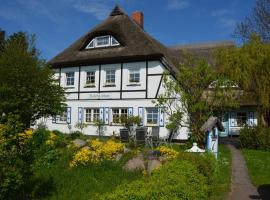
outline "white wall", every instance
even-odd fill
[[[106,108],[104,107],[113,108],[133,108],[133,115],[138,115],[138,108],[141,107],[144,109],[148,107],[155,107],[152,101],[157,96],[159,90],[164,92],[164,89],[160,83],[162,75],[165,69],[161,62],[157,61],[148,61],[148,71],[147,68],[147,62],[120,63],[116,64],[99,65],[75,67],[63,68],[55,73],[61,72],[61,86],[65,87],[65,73],[70,72],[75,72],[75,82],[74,87],[68,88],[67,87],[66,92],[73,92],[66,95],[68,107],[71,107],[71,124],[74,131],[75,125],[78,121],[78,107],[87,108]],[[116,71],[115,87],[105,87],[105,80],[106,75],[105,70],[109,68],[114,68]],[[137,67],[140,71],[140,83],[134,85],[130,85],[129,80],[129,69]],[[64,132],[68,132],[67,124],[60,124],[52,123],[52,119],[46,119],[46,124],[50,130],[56,129]],[[90,70],[95,70],[95,87],[85,87],[86,79],[86,72]],[[107,124],[105,133],[106,135],[119,134],[119,130],[122,126],[118,126]],[[188,139],[188,128],[181,128],[176,139]],[[168,134],[168,130],[165,127],[168,116],[164,115],[165,124],[161,125],[160,130],[160,135],[164,137]],[[93,125],[89,125],[84,131],[85,134],[92,135],[96,135],[96,129]],[[122,86],[121,85],[121,66],[122,68]],[[146,116],[144,116],[144,125],[146,125]],[[81,78],[79,86],[79,77]],[[151,127],[149,127],[149,131],[151,131]],[[99,82],[100,84],[100,92],[99,89]],[[147,77],[147,70],[149,75]],[[78,75],[80,70],[80,76]],[[122,92],[120,92],[121,88],[122,88]]]

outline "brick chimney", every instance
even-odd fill
[[[132,13],[132,18],[143,30],[144,28],[144,14],[143,13],[139,11],[136,11]]]

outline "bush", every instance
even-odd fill
[[[83,136],[82,132],[78,131],[73,131],[73,133],[72,131],[70,135],[69,135],[72,140],[79,138]]]
[[[99,163],[103,160],[115,160],[117,154],[122,153],[124,149],[124,148],[123,144],[119,143],[116,142],[112,140],[108,140],[108,141],[104,143],[100,141],[97,139],[91,139],[89,143],[89,149],[84,147],[75,153],[71,162],[70,163],[70,167],[74,167],[80,165],[95,164]]]
[[[10,117],[6,125],[0,125],[1,128],[0,133],[0,199],[6,199],[4,200],[15,199],[26,199],[28,191],[26,190],[26,186],[28,185],[33,173],[33,160],[31,144],[33,134],[31,130],[23,131],[21,124],[17,122],[15,118]]]
[[[167,160],[172,160],[176,158],[178,156],[178,152],[171,148],[165,146],[161,146],[156,149],[161,153],[161,155],[167,156],[166,157],[169,159]]]
[[[259,126],[257,127],[246,127],[240,130],[240,138],[241,146],[244,148],[250,149],[265,150],[269,151],[270,149],[270,128],[259,127]]]
[[[178,158],[179,156],[179,159],[188,161],[194,165],[200,173],[204,175],[207,179],[208,184],[211,185],[213,182],[213,175],[215,172],[216,164],[216,160],[213,154],[209,153],[200,154],[196,154],[190,153],[180,152]]]
[[[160,168],[154,171],[152,177],[147,177],[143,179],[134,181],[128,184],[123,184],[117,187],[115,191],[111,193],[104,195],[97,199],[104,200],[116,200],[120,199],[145,200],[149,199],[154,200],[163,200],[168,199],[172,200],[181,199],[202,199],[208,199],[208,187],[207,182],[205,177],[199,173],[197,169],[192,164],[187,161],[179,160],[173,160]]]
[[[32,147],[34,154],[35,162],[36,166],[48,166],[58,159],[60,154],[60,151],[56,148],[58,147],[65,146],[63,145],[64,141],[63,136],[56,132],[55,134],[54,132],[44,129],[38,129],[34,132],[33,139]]]

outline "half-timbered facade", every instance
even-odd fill
[[[146,126],[151,130],[151,126],[160,126],[160,135],[165,136],[169,132],[166,128],[167,117],[159,108],[155,107],[153,101],[165,90],[162,86],[163,74],[166,71],[170,73],[172,77],[177,73],[177,64],[179,63],[178,48],[168,48],[163,45],[146,33],[143,28],[143,14],[140,12],[134,12],[131,18],[126,14],[117,6],[116,6],[108,18],[103,22],[91,30],[50,61],[50,63],[55,71],[55,78],[59,80],[59,84],[65,89],[67,106],[62,115],[47,119],[46,124],[49,129],[57,129],[64,132],[69,132],[68,125],[74,130],[77,123],[82,122],[89,125],[84,130],[84,134],[94,135],[98,133],[94,124],[97,120],[102,120],[105,124],[105,135],[119,134],[119,129],[122,127],[119,120],[121,116],[134,115],[141,117],[141,125]],[[176,139],[187,139],[190,131],[186,128],[181,128]]]

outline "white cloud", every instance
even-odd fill
[[[190,6],[190,4],[188,0],[168,0],[168,3],[167,8],[170,9],[182,9],[186,8]]]
[[[230,15],[234,13],[230,10],[226,9],[221,9],[219,10],[215,10],[211,12],[211,15],[215,17],[219,17],[227,15]]]
[[[79,11],[90,14],[97,18],[97,19],[102,20],[106,18],[110,13],[115,4],[118,3],[120,4],[126,2],[127,4],[128,0],[67,0],[71,3],[72,7]]]
[[[101,20],[107,17],[110,11],[111,11],[111,7],[109,7],[107,3],[105,3],[109,1],[101,0],[100,1],[94,0],[72,0],[71,3],[72,6],[79,11],[86,13],[92,14],[94,16],[98,19]]]
[[[220,23],[222,27],[226,28],[231,29],[235,28],[236,24],[236,20],[232,18],[221,18],[219,19],[219,23]]]

